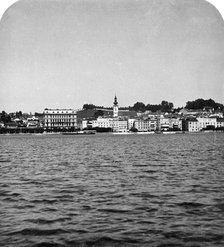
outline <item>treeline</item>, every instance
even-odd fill
[[[120,110],[126,110],[140,112],[144,112],[148,110],[153,112],[160,111],[169,112],[171,111],[173,107],[173,103],[164,100],[160,103],[162,104],[148,104],[146,105],[142,102],[136,102],[133,106],[123,107],[119,107]],[[93,109],[105,109],[105,108],[106,107],[101,106],[97,106],[93,104],[84,104],[83,107],[84,110]],[[111,109],[113,108],[111,107],[107,108],[106,109]]]
[[[215,109],[213,110],[217,110],[218,109],[222,111],[224,110],[224,108],[223,104],[217,103],[213,100],[211,99],[206,100],[202,99],[198,99],[193,101],[188,101],[186,104],[185,108],[188,109],[202,109],[206,107],[211,107]]]
[[[3,111],[0,114],[0,122],[7,123],[12,122],[12,119],[18,118],[19,119],[27,119],[31,115],[33,114],[23,113],[21,112],[23,111],[18,111],[10,113],[5,113],[7,112]],[[43,113],[40,113],[36,112],[35,111],[34,116],[39,118],[43,117]]]
[[[179,107],[175,109],[173,104],[174,103],[163,100],[160,104],[145,104],[142,102],[136,102],[133,106],[123,107],[119,107],[120,110],[126,110],[139,112],[143,112],[148,111],[155,112],[159,111],[164,112],[170,112],[174,111],[176,112],[180,111],[184,107]],[[184,108],[189,109],[203,109],[206,107],[211,107],[215,109],[213,110],[219,110],[224,111],[224,107],[223,104],[217,103],[214,100],[210,99],[206,100],[202,99],[195,99],[197,100],[187,102],[185,107]],[[84,110],[91,109],[112,109],[112,107],[107,108],[102,106],[97,106],[93,104],[84,104],[83,107]]]
[[[103,109],[106,107],[102,106],[97,106],[93,104],[84,104],[83,107],[84,110],[93,109]]]
[[[109,107],[99,106],[92,104],[84,104],[83,107],[84,110],[93,109],[111,109],[112,111],[113,107]],[[133,110],[133,107],[129,106],[127,107],[119,107],[120,110]]]
[[[160,103],[162,104],[149,104],[145,105],[144,103],[140,102],[135,103],[133,106],[133,110],[137,112],[143,112],[148,111],[155,112],[159,111],[166,112],[170,112],[173,108],[173,104],[174,103],[170,102],[164,100]]]

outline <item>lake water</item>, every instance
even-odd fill
[[[99,134],[87,136],[38,135],[0,135],[0,246],[142,246],[224,246],[224,133],[199,133],[201,134],[141,135],[125,135]]]

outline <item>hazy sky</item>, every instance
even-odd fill
[[[116,92],[120,106],[132,105],[139,100],[145,103],[157,104],[164,100],[173,102],[175,106],[184,106],[186,101],[201,98],[207,99],[212,98],[218,102],[224,103],[224,25],[222,17],[212,5],[203,0],[86,0],[23,0],[16,3],[5,12],[0,24],[0,109],[8,112],[20,110],[27,112],[34,111],[42,112],[44,108],[81,108],[84,103],[92,103],[98,105],[111,106]]]

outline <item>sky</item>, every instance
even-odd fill
[[[20,110],[24,112],[41,112],[46,108],[68,108],[79,109],[86,103],[91,103],[97,105],[112,106],[115,93],[117,95],[119,106],[127,106],[132,105],[138,101],[151,104],[159,104],[163,99],[174,103],[174,107],[185,106],[187,101],[199,98],[207,99],[211,98],[220,103],[224,104],[224,25],[222,16],[213,5],[203,0],[104,0],[21,0],[14,4],[5,11],[0,23],[0,111],[12,112]]]

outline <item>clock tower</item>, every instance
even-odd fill
[[[116,95],[115,95],[113,109],[113,117],[118,117],[118,104]]]

